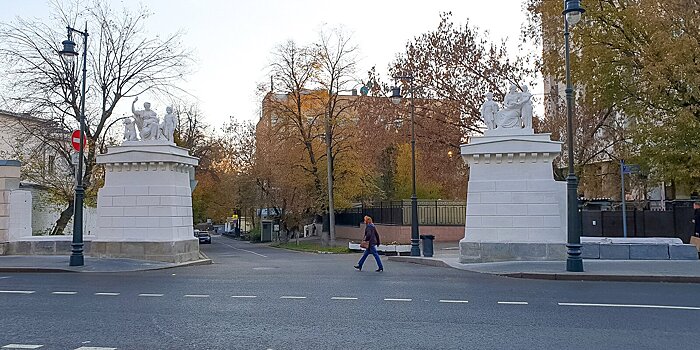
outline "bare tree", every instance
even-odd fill
[[[187,73],[191,54],[180,44],[181,32],[162,38],[144,37],[144,25],[150,15],[144,8],[136,12],[124,11],[116,12],[103,2],[96,1],[86,10],[56,5],[54,11],[56,20],[46,22],[19,18],[12,22],[0,24],[0,38],[5,44],[0,50],[1,70],[6,78],[4,89],[5,100],[15,109],[62,126],[67,130],[75,128],[80,118],[80,93],[78,65],[66,63],[58,57],[59,45],[65,38],[65,26],[82,27],[81,23],[87,23],[90,35],[88,51],[89,72],[86,101],[86,131],[87,148],[83,181],[88,194],[98,180],[95,162],[97,151],[104,148],[108,129],[114,122],[114,110],[122,99],[136,96],[145,92],[164,93],[174,88],[174,84]],[[68,196],[65,200],[66,206],[56,223],[53,234],[61,234],[73,214],[73,198]],[[35,135],[41,135],[45,132],[41,127],[28,131]]]

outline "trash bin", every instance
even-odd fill
[[[420,235],[420,237],[423,243],[423,256],[426,257],[432,257],[433,255],[433,241],[435,237],[434,235]]]

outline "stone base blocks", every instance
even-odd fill
[[[549,134],[534,134],[527,130],[512,134],[499,133],[489,130],[484,137],[472,137],[469,144],[461,145],[461,153],[470,170],[467,199],[467,212],[464,238],[460,242],[461,262],[478,262],[524,260],[562,260],[566,258],[564,245],[566,241],[566,183],[554,181],[551,161],[561,152],[561,142],[551,141]]]
[[[121,146],[109,148],[108,153],[98,156],[98,163],[105,165],[105,186],[98,191],[98,230],[92,251],[98,256],[145,259],[173,262],[179,262],[197,259],[199,255],[198,242],[193,235],[192,204],[191,194],[194,184],[194,168],[198,163],[197,158],[188,155],[187,150],[162,141],[126,142]]]
[[[678,238],[610,238],[582,237],[582,259],[589,259],[614,260],[698,260],[698,252],[692,244],[685,244]]]

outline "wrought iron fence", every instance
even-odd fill
[[[410,225],[412,220],[410,199],[402,201],[377,202],[370,206],[364,206],[342,210],[336,214],[336,223],[339,225],[359,226],[365,215],[372,216],[374,223],[396,225]],[[423,200],[418,200],[418,220],[420,225],[429,226],[461,226],[465,224],[466,212],[466,203],[458,201],[449,201],[435,200],[431,201]]]

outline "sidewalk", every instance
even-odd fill
[[[406,262],[441,267],[448,267],[472,272],[517,278],[557,280],[614,281],[700,283],[700,260],[584,260],[584,273],[566,272],[566,261],[526,261],[475,263],[463,264],[459,262],[459,250],[454,247],[436,247],[434,258],[395,256],[387,258],[391,261]]]
[[[0,256],[0,272],[81,272],[100,273],[131,272],[164,269],[178,267],[211,264],[211,260],[207,257],[200,253],[200,260],[181,263],[172,263],[131,259],[118,259],[85,257],[84,266],[69,266],[69,256],[22,256],[18,255],[10,256]]]

